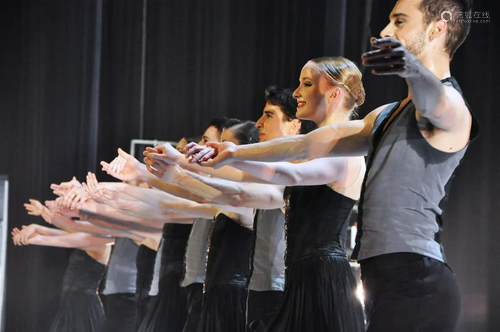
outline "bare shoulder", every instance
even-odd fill
[[[376,120],[379,115],[386,107],[390,105],[390,103],[389,103],[378,107],[366,115],[364,119],[363,117],[363,120],[365,127],[371,131]]]

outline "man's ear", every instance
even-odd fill
[[[431,25],[431,29],[430,33],[429,38],[430,41],[438,38],[442,36],[445,36],[447,29],[447,22],[443,21],[444,20],[440,20],[435,22]]]

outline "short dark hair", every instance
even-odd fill
[[[222,133],[223,129],[241,122],[241,120],[233,118],[222,117],[220,118],[216,118],[212,119],[208,127],[215,126],[220,136]]]
[[[313,121],[312,120],[300,119],[301,123],[300,134],[306,134],[318,128],[317,124]]]
[[[234,136],[238,142],[242,145],[255,143],[259,143],[259,131],[257,127],[255,122],[251,121],[242,121],[244,122],[237,123],[226,127],[225,129],[232,129]]]
[[[265,98],[266,102],[279,107],[284,114],[284,121],[290,121],[296,119],[297,101],[293,96],[293,90],[288,88],[284,88],[278,87],[273,85],[266,88],[265,91]]]
[[[465,40],[470,30],[470,19],[466,19],[467,13],[471,14],[471,6],[472,0],[422,0],[419,8],[423,15],[423,22],[425,26],[442,19],[442,13],[448,11],[452,13],[453,18],[447,22],[447,33],[445,41],[445,49],[451,60],[456,51]],[[455,18],[459,17],[459,13],[462,13],[464,19],[459,21]]]

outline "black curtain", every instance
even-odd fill
[[[51,199],[49,183],[67,180],[74,175],[83,181],[86,171],[99,171],[98,160],[112,160],[119,146],[127,150],[132,138],[172,140],[201,134],[210,119],[219,115],[257,120],[263,108],[263,89],[270,84],[295,88],[301,68],[309,59],[324,55],[344,55],[359,64],[361,53],[369,48],[368,38],[378,35],[387,22],[394,0],[276,0],[230,1],[165,0],[115,1],[18,0],[0,2],[0,33],[2,44],[0,51],[0,173],[8,174],[11,180],[10,211],[10,227],[41,221],[27,216],[21,204],[29,198]],[[499,11],[495,2],[480,0],[475,2],[475,10],[490,15],[490,23],[473,23],[470,35],[453,60],[452,72],[462,86],[465,96],[482,123],[482,135],[472,145],[454,180],[445,217],[445,246],[448,259],[457,276],[462,291],[463,305],[459,331],[495,331],[500,325],[500,284],[497,277],[500,271],[496,256],[500,251],[498,217],[500,213],[496,199],[499,195],[499,136],[500,116],[493,107],[493,95],[500,87],[493,79],[498,76]],[[62,277],[67,262],[68,250],[34,247],[14,247],[9,240],[8,250],[6,331],[46,331],[58,306]],[[396,77],[377,77],[364,70],[364,82],[368,97],[359,112],[361,117],[376,107],[404,96],[407,88],[403,79]],[[98,172],[99,179],[110,179]]]

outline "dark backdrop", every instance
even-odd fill
[[[26,216],[22,204],[29,198],[47,199],[51,197],[49,184],[69,179],[73,174],[83,180],[86,172],[99,170],[98,160],[112,160],[118,146],[128,149],[132,138],[173,140],[200,134],[212,117],[229,116],[257,120],[263,106],[263,88],[271,83],[295,88],[302,65],[309,59],[324,55],[343,55],[359,63],[360,55],[368,46],[368,37],[377,35],[386,23],[394,1],[340,0],[223,0],[206,1],[186,0],[152,1],[17,0],[0,2],[0,173],[8,174],[11,181],[9,227],[40,221]],[[447,257],[457,275],[462,292],[463,306],[459,331],[497,331],[500,324],[500,267],[497,257],[500,252],[499,193],[499,168],[500,116],[493,104],[493,96],[500,88],[495,79],[499,75],[498,52],[500,10],[496,1],[477,0],[475,10],[490,15],[490,23],[473,23],[469,38],[457,53],[451,70],[460,82],[466,97],[482,123],[482,135],[471,147],[455,178],[445,218],[445,241]],[[59,301],[61,282],[69,251],[61,249],[33,247],[14,247],[9,240],[8,251],[6,331],[46,331],[50,325]],[[376,106],[401,98],[406,92],[405,81],[396,77],[376,77],[365,71],[366,102],[359,112],[362,117]]]

